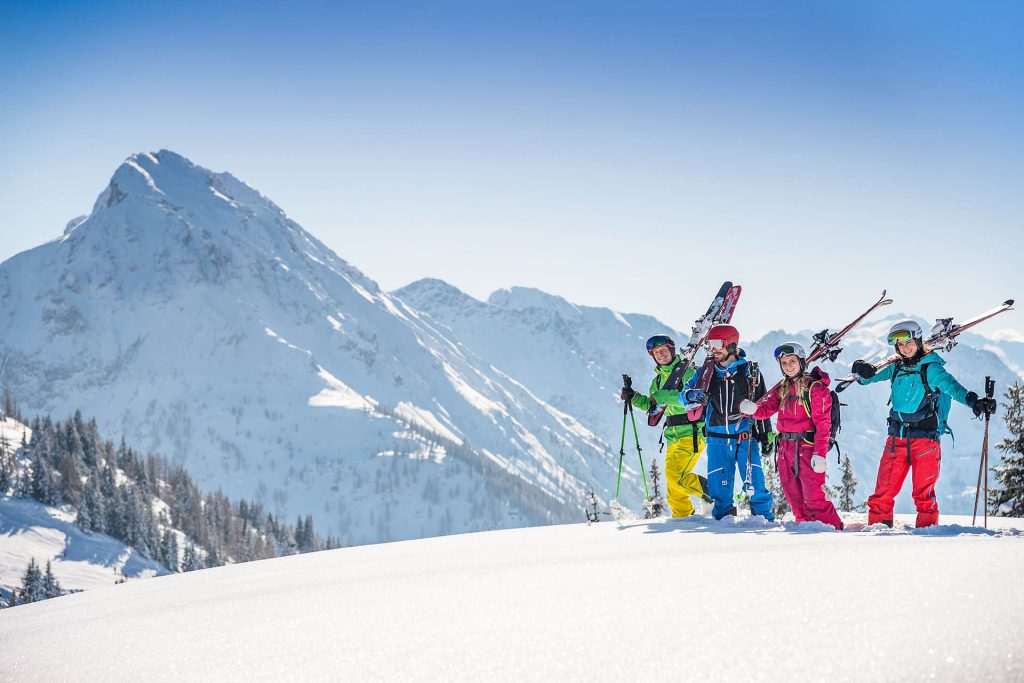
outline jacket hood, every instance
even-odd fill
[[[827,387],[831,384],[831,379],[827,372],[826,372],[816,365],[809,373],[811,379],[819,382]]]

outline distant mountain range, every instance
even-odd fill
[[[26,414],[48,413],[65,418],[77,409],[96,418],[103,433],[124,435],[136,448],[153,450],[187,466],[201,486],[255,499],[286,518],[313,513],[319,530],[348,544],[413,538],[451,532],[581,520],[585,493],[592,488],[606,502],[614,493],[622,412],[617,396],[623,372],[645,387],[653,369],[642,342],[669,327],[651,317],[580,306],[531,288],[499,290],[482,303],[440,280],[421,280],[390,293],[327,248],[262,194],[227,173],[213,173],[167,150],[134,155],[118,168],[89,215],[70,222],[62,237],[0,263],[0,386],[10,387]],[[864,498],[870,490],[884,429],[886,388],[875,386],[847,391],[841,444],[853,460]],[[1024,376],[1024,343],[967,336],[949,356],[949,369],[973,388],[991,374],[1002,388]],[[963,407],[954,409],[955,452],[947,441],[940,490],[946,510],[963,511],[976,473],[981,430]],[[841,375],[854,359],[882,353],[891,314],[851,334],[840,363],[825,368]],[[809,333],[774,332],[744,345],[750,357],[765,361],[782,338],[809,340]],[[635,505],[641,492],[633,454],[628,459],[623,501]],[[696,290],[686,307],[701,312],[720,282]],[[657,434],[642,425],[645,457],[657,453]],[[838,327],[858,312],[849,310],[819,323]],[[778,377],[773,362],[763,362],[766,375]],[[995,439],[1004,432],[996,419]]]

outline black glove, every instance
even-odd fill
[[[877,372],[873,364],[863,360],[856,360],[852,365],[852,372],[860,377],[864,379],[871,379]]]
[[[624,386],[621,391],[620,396],[621,401],[632,401],[633,396],[637,393],[630,387],[626,387]]]
[[[993,398],[978,398],[974,392],[969,392],[966,398],[968,404],[972,409],[975,416],[980,417],[984,415],[991,415],[995,414],[997,407],[997,401]],[[973,396],[974,401],[970,402]]]

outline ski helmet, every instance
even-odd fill
[[[649,354],[653,357],[653,353],[654,349],[661,346],[668,345],[673,356],[675,355],[675,343],[672,338],[665,334],[658,334],[649,338],[646,343],[646,347]]]
[[[923,333],[922,329],[918,323],[912,320],[905,320],[896,323],[890,329],[888,335],[888,342],[894,345],[898,342],[913,339],[920,341],[923,337]]]
[[[895,346],[899,343],[913,339],[916,347],[915,358],[921,355],[924,350],[922,329],[918,323],[912,320],[906,320],[895,323],[890,329],[887,339],[889,343]]]
[[[775,348],[774,353],[775,359],[781,363],[782,356],[795,355],[799,360],[800,370],[804,371],[806,367],[806,353],[804,347],[796,341],[787,341]]]
[[[736,354],[739,340],[739,332],[734,326],[726,324],[720,324],[712,327],[707,336],[708,345],[713,348],[724,348],[732,354]],[[714,342],[721,342],[719,344]]]

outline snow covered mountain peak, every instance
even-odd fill
[[[477,309],[486,307],[486,305],[452,285],[442,280],[434,278],[423,278],[394,291],[394,295],[418,309],[425,310],[434,306],[449,308],[464,308]]]
[[[535,288],[515,286],[510,288],[497,290],[489,296],[487,303],[493,306],[510,310],[541,309],[546,309],[570,319],[579,316],[581,312],[580,308],[559,296],[551,294]]]

